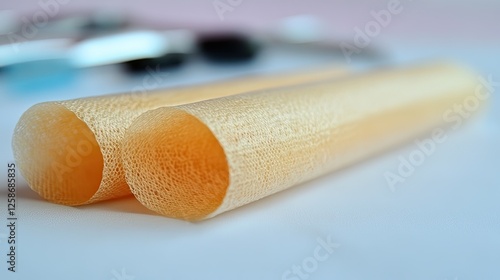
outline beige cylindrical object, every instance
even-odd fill
[[[128,195],[130,190],[125,181],[121,158],[121,141],[126,130],[135,118],[146,111],[160,107],[177,105],[256,90],[308,82],[339,76],[347,72],[342,69],[332,67],[303,72],[235,79],[216,83],[160,91],[143,94],[125,94],[86,98],[65,101],[41,103],[32,107],[23,114],[16,127],[13,138],[13,148],[16,161],[22,174],[32,189],[49,201],[69,205],[80,205]]]
[[[220,98],[172,107],[159,108],[145,113],[136,119],[126,132],[122,148],[123,163],[127,181],[137,199],[147,207],[165,216],[188,220],[206,219],[280,191],[352,163],[403,141],[413,139],[433,127],[445,124],[443,114],[457,103],[463,103],[464,99],[475,94],[478,83],[474,75],[465,69],[446,64],[438,64],[405,69],[388,69],[340,79]]]

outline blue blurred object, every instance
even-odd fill
[[[50,39],[46,40],[40,40],[23,42],[15,47],[9,44],[0,46],[0,56],[2,59],[0,62],[0,67],[5,78],[7,87],[13,90],[23,92],[29,92],[49,88],[68,85],[71,81],[75,73],[75,69],[72,64],[69,57],[68,48],[72,45],[72,40],[66,39]]]
[[[59,58],[53,58],[40,60],[28,61],[10,65],[4,68],[4,72],[8,87],[17,92],[32,92],[44,89],[62,87],[69,85],[73,82],[77,72],[68,59],[63,57]]]

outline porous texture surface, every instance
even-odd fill
[[[149,110],[165,106],[172,106],[262,89],[310,82],[342,75],[347,72],[339,68],[331,67],[296,73],[241,78],[214,83],[141,94],[122,94],[37,104],[24,113],[17,125],[13,138],[14,156],[21,172],[32,189],[48,200],[67,205],[81,205],[132,194],[126,182],[121,159],[121,144],[126,130],[136,117]]]

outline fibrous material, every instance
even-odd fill
[[[14,155],[21,172],[32,189],[49,201],[67,205],[80,205],[130,195],[130,189],[126,183],[121,158],[121,144],[125,131],[136,117],[149,110],[164,106],[172,106],[262,89],[305,83],[344,75],[348,71],[339,67],[333,66],[309,71],[239,78],[225,81],[137,94],[129,93],[77,99],[64,101],[40,103],[27,110],[20,119],[16,127],[13,138]]]
[[[444,63],[401,69],[386,69],[312,82],[308,81],[271,88],[267,86],[255,91],[234,95],[226,94],[217,96],[211,91],[202,98],[193,92],[192,97],[162,105],[150,97],[145,101],[116,96],[116,101],[107,97],[41,104],[30,109],[21,119],[16,129],[14,140],[14,151],[21,170],[32,188],[49,200],[72,205],[92,202],[127,194],[130,190],[141,203],[162,215],[191,221],[206,219],[346,166],[402,142],[411,140],[434,127],[447,124],[443,114],[468,98],[475,98],[478,82],[473,74],[466,69]],[[95,184],[90,188],[84,188],[88,184]],[[116,135],[109,141],[110,134]],[[56,171],[62,168],[62,175]]]

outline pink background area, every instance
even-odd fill
[[[100,0],[67,0],[67,4],[61,5],[61,14],[83,10],[102,9],[119,10],[131,15],[135,19],[148,24],[157,25],[184,25],[207,29],[244,27],[259,28],[267,28],[280,19],[284,17],[302,14],[308,14],[315,15],[326,22],[329,26],[328,30],[332,36],[355,34],[353,30],[357,26],[362,28],[368,22],[373,19],[370,12],[386,8],[389,0],[357,1],[339,0],[335,1],[319,0],[244,0],[232,10],[224,14],[224,20],[220,19],[214,7],[214,0],[146,0],[138,1]],[[455,1],[400,0],[404,10],[392,19],[391,24],[384,28],[380,35],[380,39],[389,38],[416,38],[438,40],[475,40],[483,42],[499,42],[498,28],[500,24],[500,2],[491,0],[467,1],[463,0]],[[0,9],[13,9],[29,16],[41,8],[38,0],[19,0],[11,1],[1,0]],[[219,0],[225,3],[238,0]]]

